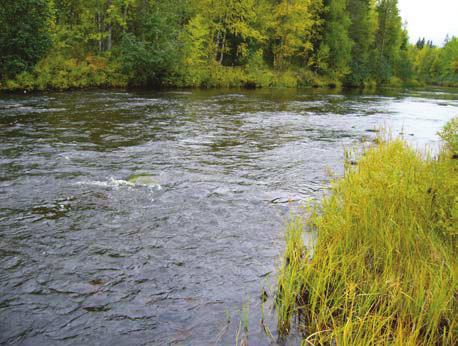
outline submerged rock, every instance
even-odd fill
[[[146,174],[137,174],[131,176],[127,178],[127,182],[128,182],[135,185],[148,186],[161,188],[159,182],[154,176]]]

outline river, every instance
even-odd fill
[[[275,311],[271,309],[274,293],[275,270],[284,245],[283,235],[288,217],[302,201],[321,197],[331,177],[343,173],[344,148],[370,141],[381,126],[403,136],[415,147],[438,146],[437,131],[451,118],[458,115],[458,89],[428,89],[413,91],[385,91],[381,94],[343,93],[321,90],[263,89],[244,91],[145,91],[92,90],[34,94],[0,94],[0,344],[10,345],[234,345],[238,334],[247,335],[249,345],[276,344],[261,329],[261,293],[265,288],[269,296],[264,308],[264,318],[275,339]],[[285,344],[300,345],[294,336],[286,340]]]

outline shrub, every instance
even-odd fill
[[[438,133],[439,135],[445,143],[445,149],[447,153],[451,154],[453,158],[458,158],[458,116],[449,121],[443,129],[443,130]]]

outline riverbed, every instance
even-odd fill
[[[275,273],[284,244],[283,238],[287,220],[303,204],[325,194],[330,179],[343,174],[344,149],[370,143],[381,127],[402,136],[417,148],[437,153],[439,138],[436,133],[451,118],[458,115],[458,89],[388,90],[375,94],[324,90],[263,89],[259,90],[186,90],[148,91],[92,90],[34,94],[0,94],[0,345],[235,345],[237,334],[248,336],[249,345],[276,345],[275,313],[272,309]],[[261,315],[274,338],[267,336],[260,324]],[[269,294],[262,313],[261,294],[263,289]],[[294,345],[301,344],[293,335],[284,343]]]

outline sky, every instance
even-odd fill
[[[425,37],[426,40],[432,40],[435,45],[439,46],[443,46],[446,35],[458,37],[458,0],[398,0],[398,6],[403,23],[407,21],[407,28],[409,35],[410,43],[416,43],[418,39]]]

